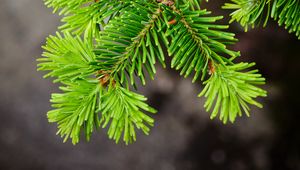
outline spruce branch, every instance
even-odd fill
[[[100,0],[102,1],[89,2],[88,5],[81,5],[81,7],[75,10],[70,14],[65,16],[62,20],[65,24],[59,27],[62,31],[66,31],[71,32],[77,35],[79,35],[83,33],[85,33],[86,37],[94,38],[99,36],[99,31],[100,27],[104,27],[113,17],[118,16],[122,9],[126,8],[130,3],[130,1],[128,0],[121,0],[123,1],[115,0]]]
[[[98,114],[96,111],[99,107],[98,98],[101,93],[102,89],[98,82],[94,80],[77,80],[73,82],[63,82],[63,86],[59,87],[64,93],[56,93],[52,94],[52,99],[50,100],[53,104],[52,105],[55,109],[48,112],[48,116],[49,122],[56,122],[59,129],[57,133],[64,137],[65,142],[69,137],[72,138],[72,143],[74,144],[79,143],[80,133],[83,128],[87,140],[89,140],[94,127],[100,127],[100,119]]]
[[[243,71],[255,65],[255,63],[241,63],[230,65],[223,65],[211,63],[209,69],[210,67],[210,78],[204,82],[205,86],[201,93],[197,96],[205,96],[207,99],[204,105],[207,111],[212,110],[211,119],[215,118],[220,113],[219,119],[225,124],[228,120],[233,123],[237,116],[242,116],[242,110],[247,114],[245,115],[250,116],[248,104],[254,105],[262,109],[262,105],[253,99],[260,97],[265,97],[267,92],[259,88],[255,85],[260,85],[265,83],[265,79],[258,74],[258,70]],[[215,107],[212,109],[213,105]]]
[[[42,47],[45,50],[42,55],[44,57],[37,60],[39,62],[38,66],[38,70],[51,71],[43,77],[45,78],[50,77],[55,77],[54,82],[71,81],[88,77],[92,75],[97,70],[90,63],[94,61],[96,57],[93,52],[93,48],[89,42],[84,41],[78,36],[73,37],[70,33],[67,32],[63,34],[63,37],[60,33],[56,33],[56,36],[51,36],[47,38],[46,45]]]
[[[226,29],[229,27],[225,25],[220,25],[214,24],[217,20],[223,17],[207,17],[207,15],[211,13],[205,10],[201,10],[193,11],[189,9],[187,5],[181,5],[179,10],[173,6],[172,7],[171,12],[173,12],[175,16],[176,24],[171,25],[166,32],[166,36],[171,36],[172,40],[168,49],[169,56],[173,56],[171,64],[171,67],[175,67],[177,70],[182,69],[180,74],[186,77],[194,70],[195,74],[193,80],[194,83],[198,78],[202,71],[202,81],[206,73],[209,60],[215,60],[223,64],[227,61],[228,62],[233,59],[240,55],[240,53],[227,49],[225,44],[230,44],[236,41],[234,34],[222,31],[222,29]],[[232,58],[229,60],[222,55],[228,55]]]
[[[136,93],[132,92],[127,89],[120,86],[120,85],[116,84],[115,86],[108,89],[108,91],[102,98],[101,108],[98,109],[102,112],[102,117],[101,122],[103,122],[102,128],[105,128],[110,122],[110,126],[108,130],[108,135],[110,139],[114,139],[117,144],[123,134],[123,141],[127,144],[132,142],[136,140],[136,135],[135,128],[140,129],[146,134],[148,135],[150,130],[148,126],[153,126],[154,120],[150,117],[139,110],[146,111],[150,113],[156,113],[157,111],[143,102],[148,100],[143,96]]]
[[[156,71],[154,65],[158,59],[163,66],[165,58],[159,38],[163,36],[159,31],[162,27],[160,19],[159,19],[161,11],[160,7],[156,5],[147,6],[145,7],[138,3],[133,2],[129,12],[125,11],[123,15],[119,17],[117,17],[108,24],[100,34],[97,47],[94,52],[97,54],[97,59],[102,70],[110,73],[113,78],[121,83],[126,82],[128,87],[128,84],[135,85],[134,75],[138,76],[143,84],[145,85],[145,70],[153,80]],[[130,80],[127,80],[127,75]]]
[[[154,113],[157,111],[148,105],[145,97],[130,90],[132,87],[136,88],[136,78],[140,79],[144,86],[146,82],[146,72],[153,80],[156,73],[155,65],[158,60],[165,67],[165,49],[172,58],[171,67],[181,70],[180,74],[186,77],[194,72],[193,83],[200,77],[206,86],[199,95],[207,98],[205,106],[208,112],[213,107],[211,118],[215,117],[219,114],[221,119],[225,124],[228,120],[233,122],[238,115],[242,116],[242,110],[249,116],[250,105],[261,106],[255,98],[266,96],[266,92],[257,86],[263,84],[265,80],[254,70],[246,71],[255,64],[241,63],[235,64],[234,60],[241,53],[227,49],[227,44],[233,44],[237,41],[232,33],[226,32],[227,25],[215,24],[221,17],[209,16],[210,12],[199,8],[201,0],[111,0],[45,0],[45,4],[64,15],[62,20],[66,24],[60,27],[63,33],[48,37],[44,50],[43,57],[39,59],[38,70],[49,71],[44,77],[54,77],[56,82],[60,82],[62,93],[53,93],[51,101],[54,109],[48,112],[49,121],[58,123],[58,133],[66,140],[71,137],[73,144],[77,144],[83,130],[88,141],[94,129],[98,127],[108,128],[108,136],[118,143],[121,138],[127,144],[136,140],[136,129],[141,129],[146,135],[155,121],[143,112]],[[271,15],[275,17],[291,16],[292,11],[288,14],[275,12]],[[296,23],[294,21],[286,25],[294,29]],[[282,7],[280,3],[277,7],[279,11]]]
[[[269,18],[272,18],[278,21],[279,26],[285,24],[285,29],[288,29],[290,33],[294,31],[299,40],[300,38],[300,0],[231,0],[233,3],[225,3],[222,9],[229,9],[235,11],[230,14],[231,18],[230,22],[236,21],[240,23],[245,29],[247,31],[249,25],[253,28],[259,25],[263,20],[263,27],[265,27]]]
[[[248,26],[254,27],[255,26],[259,25],[259,24],[263,18],[264,11],[266,6],[267,6],[267,12],[264,18],[264,21],[263,26],[266,26],[268,19],[270,14],[271,4],[270,0],[230,0],[234,3],[227,3],[226,2],[222,9],[230,9],[235,10],[234,12],[230,14],[231,18],[230,22],[231,24],[234,20],[240,23],[245,29],[245,31],[248,31]]]
[[[85,4],[91,2],[91,0],[44,0],[45,4],[48,8],[53,8],[53,12],[58,12],[59,10],[59,15],[72,13],[72,11],[76,10]]]
[[[109,126],[108,131],[108,135],[110,139],[114,139],[118,143],[121,136],[123,135],[123,141],[127,144],[136,140],[136,129],[141,129],[145,134],[149,134],[149,126],[153,126],[153,119],[141,111],[142,110],[152,113],[156,113],[157,111],[145,103],[147,98],[122,87],[117,82],[116,84],[112,83],[106,88],[103,83],[96,80],[89,79],[85,80],[78,80],[71,82],[63,82],[63,86],[60,87],[63,93],[54,93],[51,100],[53,109],[54,107],[55,109],[48,112],[48,116],[49,122],[57,122],[59,131],[57,133],[64,137],[64,142],[71,137],[73,145],[79,142],[81,131],[85,133],[86,138],[89,142],[92,133],[94,129],[102,126],[102,128]]]
[[[207,15],[211,13],[204,10],[193,11],[186,5],[178,5],[178,8],[171,6],[167,12],[171,12],[175,13],[175,20],[167,31],[165,35],[171,35],[172,39],[170,47],[168,48],[170,56],[173,56],[171,63],[171,67],[176,67],[177,70],[182,69],[180,74],[186,77],[194,70],[195,74],[193,80],[194,83],[202,72],[201,80],[204,80],[205,76],[211,76],[204,83],[206,86],[199,95],[199,97],[204,96],[208,98],[204,106],[208,112],[216,101],[215,107],[212,112],[211,119],[215,118],[219,111],[220,105],[222,105],[221,109],[220,120],[223,120],[223,123],[227,123],[228,118],[233,123],[237,115],[242,116],[241,105],[246,115],[249,115],[249,104],[261,107],[263,106],[255,101],[254,98],[266,96],[266,92],[260,88],[254,85],[259,85],[264,84],[265,79],[259,74],[257,74],[257,70],[250,71],[249,73],[243,73],[237,72],[250,67],[254,65],[254,63],[250,64],[246,63],[234,64],[233,59],[239,56],[241,53],[226,49],[226,44],[230,44],[235,42],[234,34],[221,31],[229,26],[213,24],[219,19],[223,17],[207,17]],[[229,60],[226,56],[230,56]]]
[[[271,13],[271,17],[278,21],[278,22],[280,26],[284,24],[285,25],[285,29],[289,29],[289,33],[295,32],[298,37],[299,40],[300,38],[300,0],[274,0],[272,9]]]
[[[140,111],[135,109],[139,107],[147,111],[154,113],[156,111],[143,102],[147,99],[139,95],[129,91],[118,86],[118,88],[111,84],[107,89],[110,89],[106,95],[99,95],[105,93],[108,81],[114,81],[106,71],[97,71],[98,80],[94,81],[88,80],[99,68],[95,65],[96,57],[89,42],[85,41],[78,37],[73,37],[70,33],[66,32],[63,36],[59,33],[55,36],[51,36],[47,39],[47,43],[44,47],[45,51],[42,58],[38,59],[39,63],[39,70],[47,70],[51,71],[44,77],[57,77],[56,82],[60,82],[65,85],[59,88],[64,92],[60,94],[53,94],[51,101],[55,110],[49,111],[48,116],[50,122],[57,122],[59,127],[58,133],[65,137],[65,141],[70,137],[75,145],[79,140],[81,127],[85,127],[86,138],[89,140],[93,129],[92,122],[95,121],[95,127],[101,126],[101,122],[105,123],[103,127],[107,126],[110,119],[112,116],[112,123],[108,133],[110,137],[118,142],[121,134],[124,129],[120,126],[118,129],[114,126],[116,122],[125,120],[130,122],[130,131],[125,130],[123,139],[127,144],[135,140],[135,127],[140,128],[147,134],[150,129],[142,122],[145,121],[150,127],[153,123],[153,120],[145,115]],[[109,96],[118,97],[118,103],[110,103],[110,105],[105,104],[113,101]],[[117,106],[123,106],[123,109],[115,110]],[[129,94],[134,99],[127,99]],[[151,27],[147,25],[145,32]],[[117,117],[113,116],[116,114],[120,115]],[[97,118],[99,113],[101,118]],[[99,105],[103,102],[104,106]],[[101,108],[105,109],[102,112]]]

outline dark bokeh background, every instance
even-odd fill
[[[1,0],[0,9],[0,170],[118,170],[221,170],[300,170],[300,153],[299,149],[300,141],[299,109],[300,101],[300,43],[293,34],[289,34],[274,22],[269,22],[269,26],[264,29],[255,29],[246,33],[236,24],[231,24],[231,31],[236,32],[240,41],[232,48],[242,51],[241,61],[257,61],[257,66],[268,80],[265,88],[269,93],[269,97],[260,100],[265,104],[263,109],[252,108],[252,114],[250,118],[243,117],[238,119],[235,124],[222,125],[218,120],[210,120],[208,115],[203,108],[203,100],[196,97],[202,87],[200,83],[192,84],[190,79],[179,78],[178,72],[158,67],[158,73],[155,81],[149,82],[148,86],[140,89],[149,98],[149,102],[160,111],[154,117],[156,122],[149,136],[139,134],[137,142],[128,146],[121,144],[117,145],[112,141],[108,140],[104,130],[100,129],[93,135],[91,143],[83,141],[74,147],[70,142],[62,143],[62,139],[56,135],[56,125],[47,123],[46,113],[50,108],[49,97],[51,92],[57,92],[57,85],[52,84],[50,80],[42,79],[43,72],[36,72],[36,59],[42,52],[40,47],[44,42],[47,35],[55,33],[56,28],[59,24],[59,17],[51,14],[51,10],[44,7],[42,2],[37,0]],[[223,1],[213,1],[207,6],[217,14],[229,14],[219,10]]]

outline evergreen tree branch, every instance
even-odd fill
[[[70,14],[63,17],[62,22],[66,23],[58,28],[62,30],[62,31],[66,31],[71,32],[77,35],[79,35],[85,32],[86,37],[94,38],[99,37],[99,33],[100,27],[104,27],[114,16],[119,16],[117,15],[121,13],[121,10],[125,8],[130,4],[130,0],[121,0],[123,1],[115,0],[102,0],[100,1],[90,2],[86,5],[83,5],[79,8],[70,12]]]
[[[285,24],[285,28],[289,30],[290,33],[295,32],[297,37],[300,39],[300,0],[231,0],[233,3],[226,3],[222,8],[227,9],[236,10],[230,14],[231,18],[230,22],[236,21],[240,23],[244,27],[246,32],[248,30],[248,26],[254,27],[259,25],[263,20],[263,27],[265,27],[269,18],[273,18],[278,21],[279,25]]]
[[[258,70],[243,71],[251,67],[255,64],[253,63],[241,63],[230,65],[223,65],[212,63],[210,65],[210,71],[211,75],[209,79],[204,82],[205,86],[201,93],[198,95],[199,97],[204,96],[207,98],[204,106],[207,112],[208,111],[212,110],[211,119],[215,118],[219,113],[219,118],[223,121],[224,125],[228,120],[233,123],[237,116],[242,116],[242,109],[249,117],[249,104],[254,105],[261,108],[263,106],[254,99],[260,97],[264,97],[267,95],[265,91],[255,85],[260,85],[265,83],[265,78],[261,77],[261,74],[257,74]],[[213,105],[215,107],[212,109]]]
[[[210,12],[200,9],[200,0],[123,0],[119,1],[113,0],[45,0],[46,6],[53,7],[55,11],[60,10],[60,14],[64,15],[63,21],[66,24],[59,28],[64,32],[48,38],[44,49],[43,58],[39,59],[38,70],[50,71],[44,77],[54,77],[56,82],[62,83],[61,89],[63,93],[54,93],[51,100],[54,110],[48,112],[49,121],[58,123],[58,133],[66,140],[71,137],[73,144],[78,143],[82,130],[85,134],[88,141],[94,129],[100,126],[104,128],[108,127],[108,137],[118,142],[123,137],[123,141],[127,144],[136,140],[136,129],[141,129],[145,134],[149,134],[149,127],[153,125],[153,119],[143,112],[156,113],[154,109],[145,103],[145,97],[129,90],[131,85],[135,87],[137,76],[144,85],[146,73],[153,79],[156,72],[154,64],[158,61],[165,67],[165,55],[163,49],[167,49],[169,55],[172,56],[171,67],[182,70],[180,74],[186,77],[195,71],[193,82],[197,80],[202,73],[201,81],[208,77],[204,83],[205,87],[199,95],[207,98],[205,105],[207,111],[212,110],[211,118],[215,118],[219,114],[221,119],[225,124],[228,120],[233,122],[237,116],[241,116],[243,111],[249,116],[249,105],[262,106],[255,99],[261,96],[266,96],[266,92],[256,86],[264,83],[265,79],[255,70],[246,71],[255,64],[242,63],[234,64],[233,59],[240,55],[238,52],[227,49],[227,45],[235,43],[234,34],[223,31],[229,26],[214,23],[223,17],[209,17]],[[294,6],[297,2],[278,0],[271,10],[269,5],[268,13],[297,33],[298,20],[294,20],[298,7]],[[264,5],[262,4],[248,10],[248,18],[240,11],[233,16],[247,24],[256,23],[257,18],[263,13]],[[287,6],[293,6],[290,10],[283,10]],[[232,5],[236,9],[242,8]],[[78,36],[83,35],[83,39]]]
[[[117,144],[123,133],[123,141],[127,144],[132,142],[136,140],[136,135],[135,128],[140,129],[146,134],[148,135],[150,130],[148,126],[153,126],[154,120],[139,110],[142,110],[152,113],[156,113],[157,111],[149,106],[143,102],[147,100],[144,96],[135,93],[130,91],[124,88],[117,84],[113,87],[109,88],[107,93],[102,98],[103,102],[102,102],[100,110],[102,111],[102,117],[101,122],[103,122],[102,128],[105,128],[110,122],[110,126],[108,130],[108,135],[110,139],[114,139]]]
[[[280,26],[284,24],[285,24],[285,29],[288,29],[290,33],[294,31],[299,40],[300,38],[300,0],[274,0],[273,3],[273,5],[271,13],[271,17],[278,21],[278,22]]]
[[[43,58],[39,58],[38,70],[51,71],[43,77],[45,78],[50,77],[55,77],[55,82],[72,81],[78,79],[83,79],[90,76],[96,72],[96,68],[91,65],[90,63],[94,62],[96,57],[93,52],[93,48],[90,43],[86,41],[82,41],[80,37],[73,37],[70,33],[66,32],[63,36],[57,32],[56,36],[51,36],[47,38],[46,45],[42,47],[45,51],[42,53]]]
[[[185,5],[179,5],[179,9],[174,6],[166,9],[171,9],[171,12],[175,12],[175,22],[168,22],[172,24],[165,34],[171,35],[172,39],[170,47],[168,48],[170,56],[173,56],[171,64],[171,67],[176,67],[176,69],[182,69],[181,74],[185,74],[186,78],[194,69],[195,73],[193,80],[194,82],[202,72],[202,81],[206,75],[210,75],[209,79],[203,83],[207,85],[199,95],[199,97],[205,95],[207,98],[206,102],[204,106],[209,112],[214,104],[214,108],[211,115],[212,119],[216,117],[219,112],[220,114],[220,119],[226,124],[228,119],[233,123],[238,115],[242,115],[241,106],[246,115],[249,115],[249,104],[262,107],[254,98],[266,96],[266,92],[255,85],[264,84],[265,79],[254,70],[245,73],[241,71],[254,65],[254,63],[250,64],[246,63],[235,64],[231,61],[236,57],[239,56],[239,52],[232,51],[227,49],[225,43],[231,43],[235,41],[234,35],[226,32],[220,31],[220,29],[226,29],[228,26],[218,25],[214,24],[216,20],[222,17],[203,17],[210,13],[205,10],[195,11],[191,10]],[[232,57],[229,59],[225,58],[226,55]]]
[[[89,141],[93,129],[93,125],[100,126],[102,122],[104,128],[110,123],[109,136],[118,142],[122,133],[124,134],[123,140],[127,143],[135,141],[135,128],[142,129],[144,133],[148,134],[149,126],[153,125],[153,119],[141,112],[140,109],[153,113],[157,112],[145,103],[146,98],[121,87],[119,85],[108,71],[104,69],[107,62],[102,62],[99,68],[97,58],[93,52],[93,46],[88,39],[81,40],[79,37],[73,37],[69,32],[65,32],[63,37],[58,32],[56,36],[50,36],[47,40],[47,44],[43,47],[45,51],[43,54],[44,58],[39,59],[38,70],[42,70],[51,71],[44,77],[56,77],[55,82],[60,82],[64,85],[60,89],[64,92],[59,94],[53,94],[51,102],[56,109],[49,111],[48,116],[50,122],[57,122],[59,127],[58,133],[65,137],[65,141],[70,137],[75,145],[79,140],[81,128],[85,129],[86,137]],[[132,44],[128,49],[133,50],[139,47],[140,39],[146,39],[146,33],[150,34],[150,28],[155,27],[154,22],[156,16],[153,14],[148,23],[140,24],[144,27],[137,36],[132,37]],[[132,17],[136,17],[142,14],[144,18],[149,19],[147,13],[150,10],[138,4],[131,5],[139,11],[138,15],[133,15],[130,19],[134,21]],[[89,80],[96,72],[99,80]],[[111,70],[118,69],[118,65],[114,64]],[[116,62],[121,65],[127,58]],[[98,114],[101,111],[101,118],[99,121]],[[129,53],[123,56],[130,58]],[[141,12],[141,8],[149,10]],[[152,44],[152,39],[147,41]],[[123,106],[118,110],[117,106]],[[119,74],[115,70],[114,74]],[[143,49],[146,47],[143,44]],[[137,60],[129,61],[136,62]],[[118,125],[116,128],[116,122]]]
[[[230,44],[236,41],[234,34],[222,31],[222,29],[227,29],[229,26],[215,24],[216,20],[223,18],[221,17],[207,17],[207,15],[211,13],[205,10],[201,10],[193,11],[189,9],[187,5],[182,5],[178,10],[174,5],[165,12],[173,12],[174,16],[175,24],[170,25],[168,30],[165,32],[166,36],[171,36],[172,40],[168,49],[169,56],[173,56],[171,64],[171,67],[178,69],[182,69],[180,74],[186,77],[194,70],[195,74],[193,80],[194,83],[198,78],[202,71],[202,81],[206,75],[209,59],[219,63],[224,64],[227,62],[231,63],[231,60],[240,55],[240,53],[227,49],[225,44]],[[224,55],[231,56],[231,59],[227,59]]]
[[[51,98],[52,105],[55,109],[48,112],[48,116],[49,122],[56,122],[59,129],[57,133],[64,137],[64,143],[69,137],[72,138],[72,143],[75,144],[79,142],[80,134],[81,130],[83,129],[86,135],[86,139],[89,140],[94,127],[100,127],[100,119],[98,113],[96,112],[99,104],[97,99],[101,93],[101,87],[97,81],[93,80],[78,80],[71,82],[63,82],[64,86],[60,87],[63,93],[56,93],[52,94],[52,100]]]
[[[154,65],[157,58],[164,66],[164,56],[161,44],[159,40],[163,35],[158,31],[162,28],[162,24],[159,19],[161,11],[160,7],[154,4],[153,5],[143,6],[139,3],[132,2],[132,6],[130,8],[130,12],[125,12],[121,17],[117,17],[108,24],[100,34],[100,37],[98,41],[98,45],[95,51],[97,55],[98,64],[101,69],[110,74],[113,79],[121,83],[125,82],[127,84],[135,85],[134,75],[139,77],[143,84],[145,84],[145,75],[144,71],[148,72],[149,76],[153,79],[156,72]],[[130,80],[127,80],[127,75]]]
[[[240,23],[245,29],[245,31],[248,31],[248,26],[255,27],[253,26],[259,25],[259,24],[263,18],[265,19],[263,26],[266,26],[268,19],[270,14],[271,4],[270,0],[230,0],[234,3],[227,3],[226,2],[222,9],[230,9],[235,10],[234,12],[230,14],[231,18],[230,22],[231,24],[234,20]],[[264,18],[265,9],[266,5],[267,7],[267,11]]]
[[[91,3],[93,1],[91,0],[44,0],[45,4],[48,8],[53,8],[53,12],[55,12],[59,11],[59,15],[65,14],[69,14],[71,11],[79,9],[82,6],[87,3]]]

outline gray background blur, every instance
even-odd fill
[[[142,92],[149,98],[149,103],[160,111],[154,117],[156,122],[149,136],[139,134],[136,143],[128,146],[121,144],[117,145],[112,141],[108,140],[105,131],[101,129],[94,133],[91,142],[82,141],[74,147],[70,142],[62,143],[62,139],[56,135],[56,125],[47,123],[46,113],[50,108],[49,99],[51,92],[57,92],[57,85],[51,83],[49,79],[41,79],[44,73],[36,72],[36,59],[42,53],[41,46],[49,34],[54,34],[59,23],[59,17],[53,14],[38,0],[1,0],[0,7],[0,170],[93,170],[97,169],[106,170],[189,170],[220,170],[300,170],[300,130],[299,126],[300,84],[300,42],[296,38],[274,22],[269,22],[269,26],[264,29],[257,29],[244,33],[237,24],[231,24],[231,31],[236,32],[240,41],[233,48],[242,51],[242,56],[237,60],[244,61],[257,61],[257,66],[268,80],[265,87],[269,93],[268,97],[260,100],[265,104],[263,109],[252,108],[252,114],[250,118],[238,118],[235,124],[222,125],[218,120],[209,120],[209,115],[203,110],[203,100],[196,97],[202,87],[199,82],[192,84],[190,79],[180,78],[177,71],[162,68],[158,66],[158,74],[155,80],[148,83],[147,87],[141,87]],[[214,10],[214,14],[229,14],[219,10],[222,2],[214,2],[209,3],[208,9]]]

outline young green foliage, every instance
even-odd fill
[[[215,118],[219,113],[219,117],[223,122],[224,124],[227,123],[228,119],[233,123],[237,116],[242,116],[242,109],[248,117],[250,108],[249,108],[248,104],[254,105],[261,108],[263,106],[254,99],[260,96],[265,97],[267,92],[255,86],[263,83],[264,85],[265,79],[261,77],[261,74],[257,74],[258,70],[243,71],[251,67],[255,64],[253,63],[242,63],[230,65],[222,65],[218,64],[214,65],[213,62],[210,67],[216,68],[216,70],[212,71],[210,78],[204,82],[205,86],[199,96],[205,96],[207,99],[204,105],[206,111],[210,111],[214,104],[214,108],[212,110],[211,119]]]
[[[230,22],[236,21],[240,23],[244,27],[246,32],[248,30],[248,26],[254,27],[258,25],[263,21],[263,26],[265,27],[269,18],[273,18],[278,21],[279,25],[285,24],[285,28],[289,30],[289,33],[295,32],[297,37],[300,39],[300,0],[231,0],[233,3],[226,3],[222,8],[227,9],[236,10],[230,14],[232,18],[231,18]]]
[[[194,70],[195,72],[193,80],[194,83],[202,73],[201,81],[207,76],[211,77],[203,84],[207,84],[198,97],[205,95],[207,100],[204,106],[209,112],[213,104],[217,101],[212,113],[211,118],[215,118],[219,111],[220,105],[222,105],[220,119],[226,124],[228,119],[233,123],[236,118],[237,114],[242,115],[241,105],[244,111],[249,117],[249,104],[261,107],[263,106],[253,99],[260,96],[266,96],[266,92],[254,85],[264,84],[265,79],[261,77],[261,75],[256,73],[257,70],[250,71],[249,73],[242,73],[236,72],[250,67],[254,64],[240,63],[242,64],[235,64],[231,61],[241,54],[237,52],[227,49],[225,44],[231,44],[235,42],[234,34],[222,31],[222,29],[226,29],[228,27],[224,25],[213,24],[219,19],[223,17],[213,17],[205,16],[210,13],[205,10],[198,10],[196,11],[185,4],[181,5],[179,3],[178,8],[173,7],[173,9],[168,8],[167,13],[173,13],[177,24],[170,25],[168,30],[166,31],[166,35],[171,37],[172,40],[168,49],[169,55],[173,57],[171,63],[171,67],[176,67],[176,69],[182,69],[180,74],[186,77]],[[230,56],[229,60],[226,56]]]
[[[142,130],[145,134],[149,134],[150,127],[154,125],[154,120],[143,112],[156,113],[156,110],[146,104],[146,97],[129,90],[137,87],[137,77],[145,86],[147,74],[153,80],[156,73],[155,65],[158,61],[165,68],[165,58],[167,54],[172,58],[170,67],[182,70],[180,74],[186,77],[194,72],[193,83],[201,76],[202,81],[206,80],[204,89],[199,96],[204,95],[207,99],[204,107],[209,111],[213,107],[211,119],[220,114],[220,118],[225,124],[229,119],[232,123],[238,115],[242,115],[242,111],[249,115],[250,105],[263,106],[256,101],[256,97],[266,96],[266,92],[256,86],[263,84],[265,80],[258,74],[257,70],[247,71],[253,64],[244,63],[234,64],[233,60],[241,53],[227,49],[227,44],[233,44],[237,41],[232,33],[225,32],[228,26],[215,23],[223,17],[210,16],[210,12],[200,8],[200,0],[120,0],[45,0],[46,6],[51,7],[65,16],[62,20],[66,24],[60,27],[63,33],[48,37],[44,50],[43,57],[39,59],[38,70],[49,71],[44,77],[53,77],[55,82],[60,82],[62,93],[53,93],[51,101],[54,109],[48,112],[49,121],[58,123],[58,134],[66,139],[71,138],[74,144],[78,143],[83,130],[88,141],[96,127],[108,128],[108,137],[118,142],[121,138],[127,144],[136,140],[136,129]],[[283,17],[283,12],[279,14],[273,13],[274,17]],[[294,21],[287,26],[294,27]]]
[[[79,36],[73,36],[69,33],[65,33],[63,36],[57,32],[56,36],[50,36],[47,40],[46,45],[42,47],[45,50],[43,54],[43,58],[39,58],[38,70],[51,71],[43,77],[45,78],[50,77],[56,77],[55,82],[61,82],[66,80],[71,81],[81,78],[86,78],[92,74],[96,71],[90,63],[95,61],[95,55],[93,52],[93,47],[86,41],[82,41]]]
[[[63,82],[64,86],[59,87],[63,93],[56,93],[52,94],[52,99],[50,100],[53,104],[52,105],[55,109],[48,112],[48,116],[49,122],[57,122],[59,129],[57,133],[64,137],[65,142],[69,137],[72,138],[72,143],[75,144],[79,142],[80,134],[82,128],[86,135],[87,140],[89,140],[94,128],[100,126],[100,119],[98,113],[96,112],[97,108],[97,99],[101,93],[101,87],[97,81],[93,80],[78,80],[74,82]]]
[[[66,15],[61,21],[66,23],[58,28],[62,29],[60,30],[71,32],[78,35],[85,33],[86,38],[87,37],[94,38],[99,36],[99,31],[100,27],[104,27],[108,21],[116,16],[120,13],[120,10],[126,7],[130,4],[129,0],[118,1],[120,0],[102,0],[97,3],[91,3],[90,1],[88,5],[83,5],[79,8],[73,11],[70,15]]]
[[[121,17],[117,17],[108,24],[100,34],[95,52],[97,55],[97,59],[102,70],[106,70],[113,76],[115,80],[120,81],[120,83],[126,82],[126,85],[130,84],[135,86],[135,81],[134,76],[137,75],[145,86],[145,73],[146,71],[153,80],[156,72],[154,65],[158,59],[163,66],[164,64],[164,55],[159,38],[163,35],[160,33],[161,25],[160,14],[161,10],[158,5],[152,5],[144,6],[138,3],[132,2],[130,7],[126,8]],[[128,81],[126,77],[130,78]]]
[[[294,32],[296,33],[296,37],[297,35],[299,40],[300,38],[300,0],[274,0],[273,3],[273,5],[271,13],[271,17],[278,21],[279,25],[281,25],[285,24],[285,29],[289,29],[289,33]]]
[[[109,90],[100,84],[99,80],[90,78],[96,71],[92,63],[95,61],[95,56],[88,42],[82,40],[78,37],[72,37],[68,32],[62,36],[58,32],[56,36],[50,36],[47,41],[43,58],[38,59],[39,63],[39,70],[51,70],[45,77],[55,77],[55,82],[60,82],[64,85],[60,87],[63,93],[53,93],[51,101],[52,105],[55,109],[48,112],[48,116],[49,122],[57,122],[59,129],[57,133],[64,137],[64,141],[71,137],[73,145],[79,142],[81,129],[85,132],[87,140],[89,140],[94,127],[99,127],[103,122],[103,127],[107,126],[111,118],[113,119],[108,132],[109,136],[118,142],[121,134],[124,130],[124,136],[123,140],[128,143],[136,140],[135,133],[135,127],[142,129],[144,133],[148,134],[149,129],[146,125],[153,126],[153,119],[141,112],[138,108],[153,113],[157,112],[145,103],[146,98],[121,87],[113,85],[111,85]],[[99,75],[101,78],[103,75]]]
[[[140,129],[146,134],[148,135],[150,130],[148,126],[153,126],[154,120],[139,110],[142,110],[152,113],[156,113],[157,111],[149,106],[143,101],[148,100],[143,96],[136,93],[132,92],[125,88],[116,85],[115,87],[111,87],[108,91],[102,98],[101,108],[99,108],[102,113],[102,117],[101,122],[103,122],[102,128],[105,128],[110,122],[110,126],[108,130],[108,135],[110,139],[114,139],[117,144],[123,133],[123,141],[127,144],[132,142],[136,140],[136,135],[135,128]]]
[[[186,4],[179,6],[179,9],[175,10],[174,15],[177,24],[170,25],[165,34],[166,36],[170,36],[172,40],[168,49],[169,56],[173,56],[171,64],[171,68],[181,69],[180,74],[186,77],[191,74],[192,71],[196,71],[192,82],[195,82],[199,77],[202,72],[202,76],[201,80],[203,80],[206,74],[209,60],[215,60],[220,63],[231,62],[223,55],[227,55],[234,58],[240,55],[239,52],[232,51],[227,49],[225,44],[231,44],[235,42],[234,34],[222,31],[229,26],[216,24],[214,23],[223,17],[217,17],[207,16],[211,12],[204,10],[200,10],[194,11],[188,8]],[[166,11],[169,12],[174,12],[172,11]]]
[[[71,12],[80,8],[80,7],[89,2],[91,2],[91,0],[44,0],[45,4],[48,8],[52,8],[55,10],[52,12],[56,12],[59,11],[59,14],[66,14],[73,13]]]

